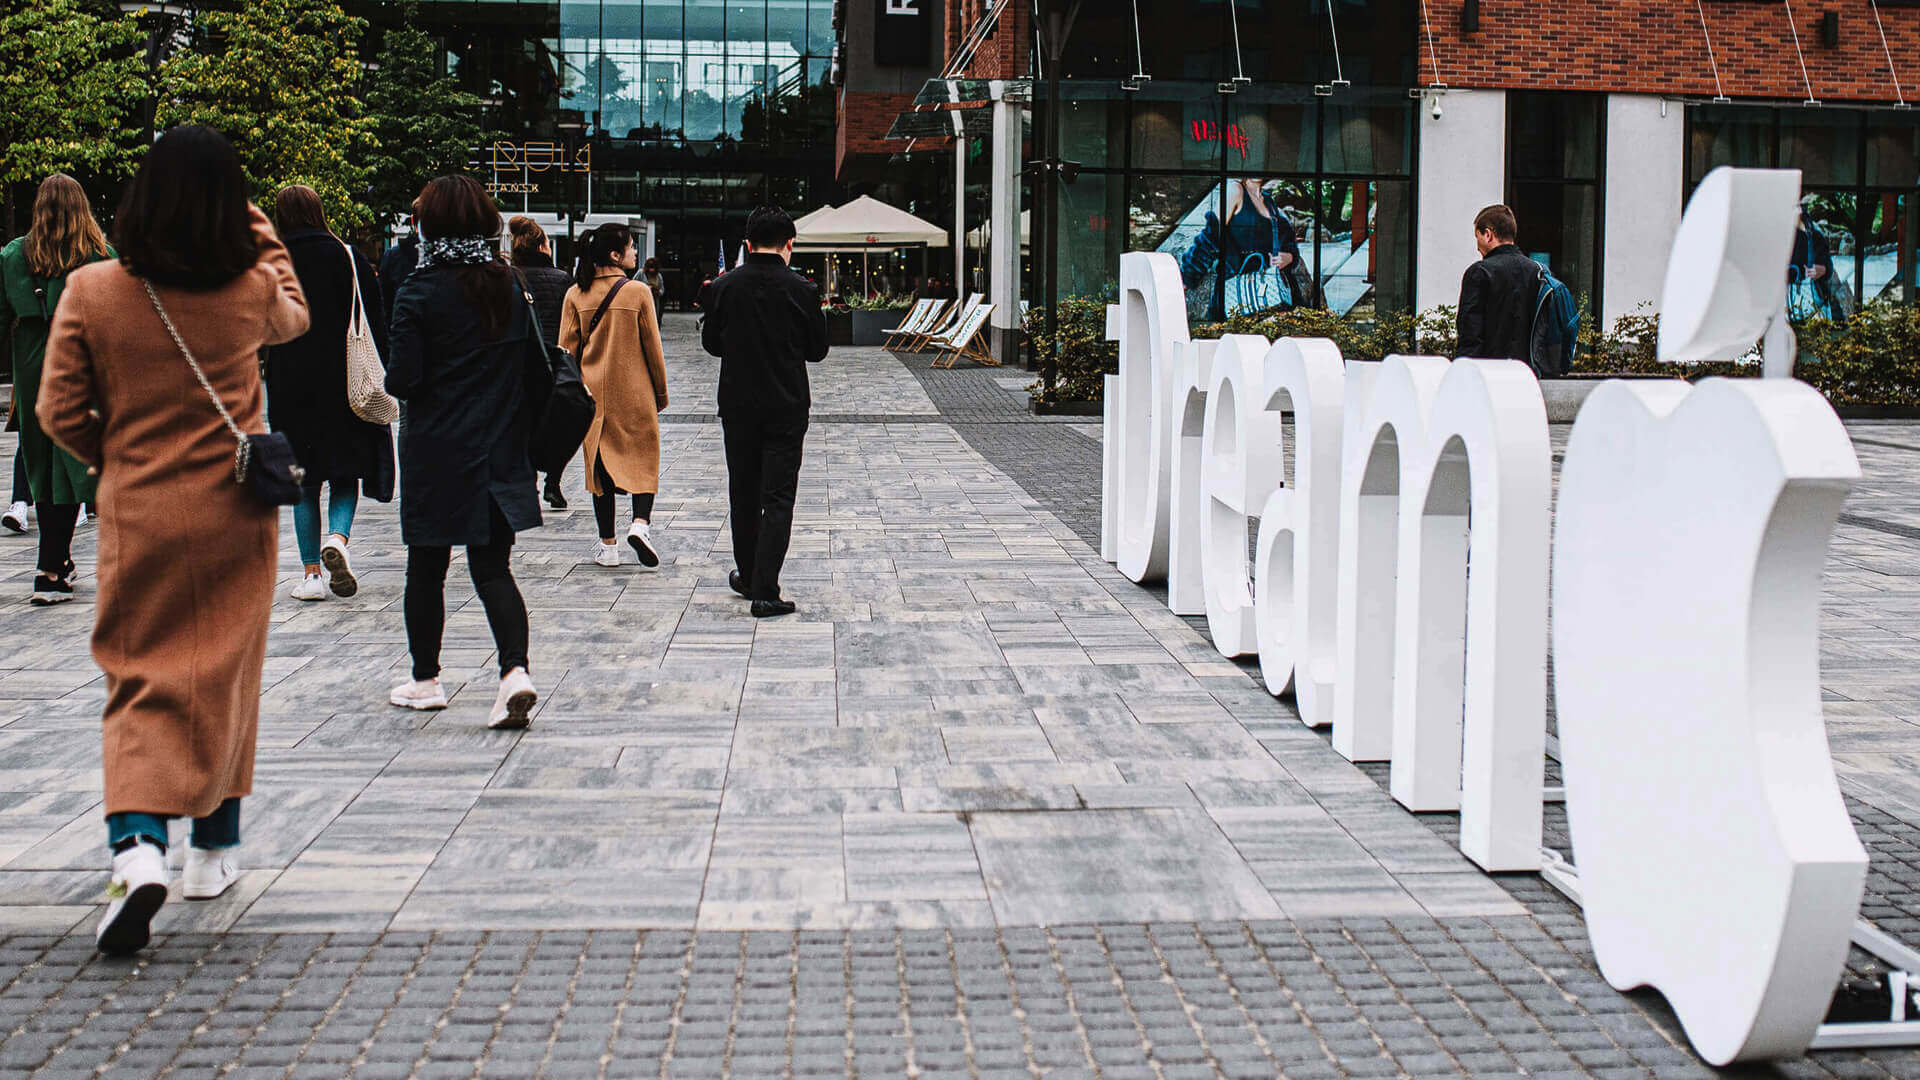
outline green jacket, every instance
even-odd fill
[[[86,467],[53,443],[40,426],[34,412],[53,315],[65,285],[66,275],[45,280],[30,273],[23,250],[24,238],[17,238],[0,249],[0,332],[7,335],[10,346],[15,407],[19,420],[20,449],[35,504],[68,505],[93,502],[97,478],[88,474]]]

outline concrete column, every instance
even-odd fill
[[[961,113],[956,111],[951,114],[955,130],[954,149],[956,155],[955,170],[955,196],[953,238],[954,269],[953,280],[957,296],[964,298],[967,294],[967,283],[965,279],[966,249],[965,205],[967,138],[964,132],[964,121]]]
[[[1507,101],[1505,91],[1455,90],[1440,97],[1443,114],[1437,121],[1432,114],[1432,98],[1422,102],[1420,110],[1415,305],[1418,310],[1457,303],[1462,274],[1478,258],[1471,223],[1482,208],[1505,200],[1506,130]]]
[[[1620,316],[1631,313],[1643,303],[1658,307],[1672,246],[1682,216],[1685,157],[1684,104],[1664,102],[1656,96],[1617,94],[1608,96],[1604,201],[1601,326],[1610,328]]]
[[[989,319],[992,353],[1004,365],[1013,366],[1019,362],[1021,317],[1018,303],[1021,297],[1020,262],[1021,248],[1020,221],[1022,133],[1024,110],[1003,100],[994,102],[991,153],[991,201],[990,250],[988,258],[989,302],[995,305]]]

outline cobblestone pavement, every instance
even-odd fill
[[[875,350],[838,350],[820,370],[788,587],[802,615],[756,625],[725,589],[724,470],[710,401],[714,364],[697,353],[688,319],[673,319],[657,536],[668,558],[659,572],[591,565],[592,521],[575,465],[566,485],[575,507],[522,539],[514,560],[533,613],[534,673],[546,697],[529,733],[486,732],[491,644],[463,574],[449,581],[448,712],[420,717],[384,707],[382,690],[405,673],[398,600],[403,562],[392,506],[364,505],[353,548],[363,590],[353,600],[301,606],[283,596],[299,570],[286,534],[262,715],[259,787],[246,806],[245,880],[222,900],[164,908],[155,947],[132,963],[95,957],[89,929],[103,882],[96,724],[103,688],[86,652],[92,534],[82,533],[80,602],[45,612],[24,605],[32,542],[0,538],[0,578],[23,598],[0,611],[0,1076],[466,1077],[737,1076],[1191,1077],[1705,1075],[1657,994],[1615,994],[1595,974],[1578,914],[1531,875],[1482,876],[1456,853],[1444,818],[1410,816],[1153,596],[1118,577],[1085,542],[1088,499],[1097,529],[1098,423],[1023,419],[1018,371],[923,372]],[[1920,530],[1896,479],[1857,509],[1896,532],[1861,526],[1854,609],[1881,612],[1864,592]],[[1893,920],[1911,903],[1913,815],[1872,818],[1876,898]],[[1893,699],[1855,698],[1872,738],[1834,740],[1854,788],[1899,767]],[[1920,1076],[1920,1055],[1820,1054],[1754,1075]],[[1861,667],[1894,694],[1892,653]],[[1860,631],[1854,649],[1904,648]]]

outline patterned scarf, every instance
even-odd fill
[[[494,238],[479,236],[422,239],[416,271],[423,271],[437,265],[475,265],[488,263],[499,257],[498,245]]]

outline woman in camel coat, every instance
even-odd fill
[[[634,520],[626,537],[644,566],[657,566],[660,560],[649,530],[659,473],[658,413],[668,405],[663,349],[651,290],[627,278],[638,262],[632,235],[626,225],[606,224],[586,234],[575,273],[575,286],[567,293],[562,310],[559,344],[581,358],[583,380],[596,401],[596,414],[583,443],[587,487],[593,499],[600,540],[594,560],[605,567],[620,564],[615,538],[615,492],[632,493]]]
[[[103,719],[105,803],[114,877],[98,936],[101,950],[120,955],[144,947],[152,914],[166,898],[167,818],[196,818],[182,886],[187,898],[216,897],[238,878],[227,850],[239,842],[239,799],[251,792],[261,679],[276,573],[279,510],[256,499],[234,477],[236,442],[160,319],[148,284],[242,432],[265,432],[258,351],[306,332],[310,317],[289,257],[264,215],[246,201],[247,184],[231,145],[210,128],[175,128],[152,147],[116,215],[118,261],[93,263],[71,274],[53,322],[36,409],[50,438],[98,473],[101,506],[93,655],[106,674],[108,696]]]

